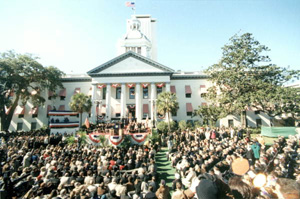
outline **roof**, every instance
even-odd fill
[[[145,63],[162,70],[163,72],[161,73],[167,73],[171,74],[174,73],[174,70],[170,68],[152,60],[139,54],[135,53],[131,51],[129,51],[125,53],[103,64],[87,72],[88,75],[93,76],[97,76],[99,72],[100,72],[108,68],[113,65],[122,61],[128,58],[128,57],[132,57]]]

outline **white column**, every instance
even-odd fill
[[[156,85],[155,83],[151,83],[151,119],[152,121],[155,120],[155,115],[156,111],[154,110],[156,110],[154,101],[156,98]]]
[[[121,88],[121,118],[125,118],[126,116],[126,87],[125,83],[122,83]]]
[[[97,105],[95,104],[95,100],[97,100],[97,85],[95,84],[93,85],[92,86],[92,95],[91,99],[92,101],[91,116],[91,122],[96,123],[97,119],[96,118],[97,114],[96,111],[96,107]]]
[[[136,110],[135,112],[137,120],[137,122],[141,122],[142,118],[141,114],[142,110],[140,109],[142,109],[141,104],[141,85],[140,83],[136,83],[135,90],[135,97],[136,105],[135,110]]]
[[[111,84],[106,84],[106,120],[111,120]]]
[[[165,91],[168,92],[170,92],[170,82],[166,82],[166,87]]]

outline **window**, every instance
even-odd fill
[[[116,117],[120,117],[122,115],[120,113],[116,113]]]
[[[233,127],[234,125],[234,123],[232,119],[229,119],[228,122],[228,127]]]
[[[121,87],[117,87],[116,90],[116,99],[121,99]]]
[[[253,112],[257,115],[260,114],[260,110],[258,110],[256,111]]]
[[[262,120],[260,119],[256,119],[256,125],[257,127],[261,127],[262,125]]]
[[[172,116],[175,116],[176,118],[177,114],[177,110],[176,112],[172,113]]]
[[[135,87],[131,87],[129,90],[129,99],[135,99]]]
[[[18,123],[17,124],[17,131],[21,131],[23,128],[23,124],[24,123],[20,122]]]
[[[31,125],[31,130],[36,130],[37,126],[37,122],[32,122]]]
[[[186,98],[191,98],[191,93],[187,93],[186,96]]]
[[[37,114],[32,114],[32,118],[36,118],[37,116]]]
[[[143,89],[143,99],[148,99],[148,87],[144,88]]]
[[[187,112],[187,116],[192,116],[192,112]]]
[[[60,96],[60,100],[63,101],[64,101],[66,97],[64,96]]]
[[[141,47],[137,47],[137,53],[140,54],[141,54]]]
[[[103,88],[102,89],[102,99],[106,99],[106,89],[108,88],[105,87]]]
[[[161,92],[162,94],[162,87],[157,87],[157,94],[158,96]]]
[[[52,98],[52,96],[50,96],[49,95],[48,100],[51,100]]]
[[[18,118],[24,118],[24,114],[20,114],[19,113]]]
[[[201,93],[200,97],[201,95],[201,98],[205,98],[207,94],[205,93]]]

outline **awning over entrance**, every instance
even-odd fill
[[[186,111],[189,112],[193,112],[193,110],[192,103],[186,103]]]
[[[81,88],[80,90],[80,88],[75,88],[74,93],[74,95],[78,93],[80,93]]]
[[[145,114],[149,114],[149,105],[147,104],[143,104],[143,113]]]
[[[18,105],[16,108],[15,113],[15,115],[24,115],[25,111],[25,107],[23,106]]]
[[[176,95],[176,87],[174,86],[170,86],[170,89],[171,93],[175,93]]]
[[[32,108],[29,112],[29,114],[36,115],[38,114],[38,107],[32,107]]]
[[[185,94],[191,94],[192,92],[190,85],[186,85],[185,88]]]
[[[58,110],[60,111],[64,111],[65,109],[65,105],[60,105]]]
[[[66,88],[65,88],[61,90],[59,94],[59,96],[64,97],[66,97]]]

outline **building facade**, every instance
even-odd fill
[[[201,72],[188,72],[176,71],[157,62],[157,52],[155,28],[156,28],[156,20],[149,15],[134,15],[131,19],[127,20],[127,30],[125,36],[119,41],[117,50],[118,56],[82,75],[66,75],[62,80],[65,88],[54,93],[46,91],[43,91],[46,101],[43,107],[35,108],[29,101],[24,107],[18,106],[15,113],[9,130],[28,130],[40,128],[49,124],[49,111],[54,110],[62,111],[66,110],[70,110],[69,103],[73,95],[80,92],[89,95],[93,101],[93,105],[90,113],[84,113],[83,118],[88,117],[91,122],[95,123],[100,120],[104,121],[117,120],[124,118],[135,118],[138,122],[147,119],[156,121],[165,119],[164,116],[157,114],[156,107],[156,101],[157,97],[161,92],[168,91],[176,94],[179,104],[179,109],[176,115],[172,115],[172,119],[178,121],[182,120],[191,121],[202,120],[198,117],[192,117],[192,111],[202,105],[210,104],[204,98],[206,91],[211,85],[208,76]],[[247,120],[248,126],[257,126],[261,125],[270,126],[270,120],[268,116],[264,114],[249,110],[247,113]],[[230,115],[218,121],[218,126],[240,126],[240,117]]]

